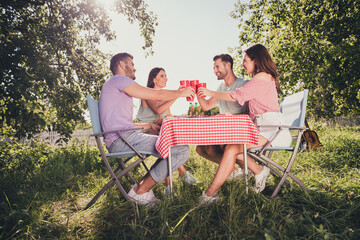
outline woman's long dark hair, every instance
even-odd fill
[[[279,81],[279,75],[277,69],[277,68],[270,55],[268,51],[263,45],[259,44],[254,44],[246,50],[245,51],[245,52],[251,60],[255,60],[255,74],[260,72],[264,72],[269,74],[274,78],[276,86],[277,91],[279,92],[281,91]]]
[[[159,67],[156,67],[152,69],[149,74],[147,83],[147,87],[152,88],[154,88],[154,81],[153,81],[161,70],[165,71],[164,69]]]

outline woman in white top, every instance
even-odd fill
[[[170,106],[174,103],[176,99],[168,101],[162,102],[164,101],[146,100],[142,99],[138,114],[137,113],[137,118],[140,123],[147,123],[152,122],[160,126],[162,122],[163,117],[170,115]],[[164,69],[159,67],[155,67],[150,71],[147,84],[147,87],[156,89],[160,89],[165,88],[168,80],[166,73]],[[183,165],[178,168],[179,174],[183,182],[191,185],[199,182],[187,171]],[[169,179],[167,177],[166,182],[167,186],[166,190],[166,194],[169,195],[170,191],[169,183]],[[148,132],[148,134],[153,134],[158,136],[159,132],[153,130],[152,132]]]

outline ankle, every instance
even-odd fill
[[[215,193],[213,192],[209,192],[211,191],[207,190],[206,189],[205,194],[210,197],[213,196],[214,196]]]
[[[206,195],[208,196],[212,196],[216,195],[217,191],[217,188],[214,187],[210,185],[210,186],[205,192]]]
[[[142,188],[140,187],[142,186],[136,186],[134,189],[135,193],[139,195],[141,195],[148,192],[149,191],[147,191]]]
[[[258,168],[257,168],[252,172],[256,175],[257,175],[261,173],[262,169],[259,165]]]

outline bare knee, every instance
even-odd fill
[[[225,152],[230,153],[230,152],[236,154],[242,154],[243,152],[243,147],[242,145],[232,144],[231,145],[227,145],[225,148]]]

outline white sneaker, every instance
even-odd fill
[[[261,172],[259,174],[255,175],[255,184],[254,189],[255,193],[259,193],[263,191],[265,188],[267,178],[270,172],[270,168],[266,167],[267,166],[262,166]]]
[[[236,170],[232,171],[228,178],[226,179],[229,181],[234,181],[240,179],[244,179],[245,173],[244,169],[240,168],[239,168]],[[252,176],[253,175],[252,171],[248,170],[248,176]]]
[[[140,205],[144,205],[148,206],[152,208],[161,203],[161,200],[157,199],[154,195],[153,191],[151,190],[150,189],[147,193],[141,194],[137,194],[134,190],[134,189],[137,185],[135,184],[131,189],[128,194],[130,198],[130,200]]]
[[[187,183],[185,184],[191,185],[199,183],[199,181],[192,176],[187,170],[183,176],[180,176],[182,182]]]
[[[217,193],[213,196],[210,196],[206,195],[205,191],[203,191],[201,196],[199,198],[199,203],[200,205],[204,205],[209,206],[215,203],[216,204],[218,204],[220,201],[220,199]]]

